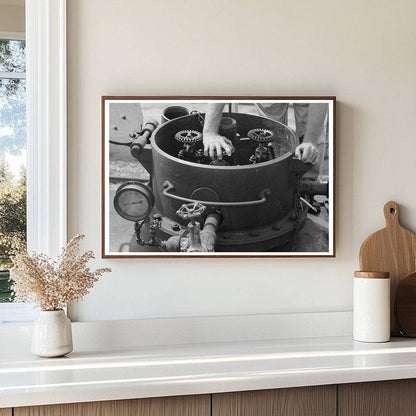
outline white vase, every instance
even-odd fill
[[[32,353],[41,357],[47,357],[47,358],[64,356],[73,350],[71,322],[62,309],[57,311],[40,311],[39,318],[35,321],[33,329],[31,348]]]

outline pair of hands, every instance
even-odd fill
[[[217,134],[211,133],[205,133],[203,138],[204,150],[204,154],[214,160],[216,155],[220,161],[223,156],[223,151],[226,155],[230,156],[234,150],[234,147],[231,141],[227,138],[223,136]],[[317,161],[318,155],[318,151],[312,143],[302,143],[296,147],[295,152],[295,157],[305,163],[309,163],[313,164]]]

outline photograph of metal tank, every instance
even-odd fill
[[[335,257],[334,209],[335,155],[335,97],[102,97],[102,257],[173,257],[177,256],[208,257],[305,257],[310,256]]]

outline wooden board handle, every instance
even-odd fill
[[[386,222],[387,227],[398,226],[400,226],[399,217],[399,208],[398,204],[394,201],[390,201],[385,204],[384,209],[384,214]]]

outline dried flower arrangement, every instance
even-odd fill
[[[103,273],[112,271],[108,268],[103,268],[92,271],[88,268],[87,263],[94,258],[94,254],[91,250],[78,255],[80,242],[85,235],[76,235],[62,250],[61,254],[56,261],[43,254],[34,253],[30,256],[26,250],[16,253],[13,259],[13,266],[10,272],[10,277],[13,282],[13,289],[15,293],[15,302],[23,302],[34,303],[42,310],[50,311],[59,310],[67,306],[73,301],[78,300],[85,296]]]

